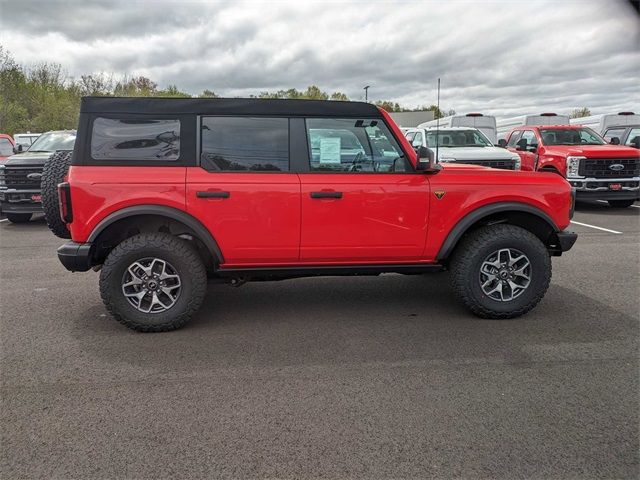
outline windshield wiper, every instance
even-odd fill
[[[28,150],[25,152],[36,153],[48,153],[53,151],[43,150]]]

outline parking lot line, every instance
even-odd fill
[[[574,224],[591,228],[604,231],[611,233],[618,234],[622,234],[624,233],[618,231],[605,228],[584,223],[571,220],[571,223]]]

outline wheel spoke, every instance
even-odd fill
[[[484,294],[496,301],[504,302],[508,302],[513,300],[522,294],[528,287],[531,281],[531,264],[526,254],[516,249],[510,248],[501,248],[488,255],[480,266],[479,279],[480,286]]]
[[[121,286],[123,294],[134,308],[140,312],[153,314],[163,312],[174,306],[181,292],[181,278],[175,268],[166,261],[160,258],[149,257],[137,260],[128,267],[123,276]]]

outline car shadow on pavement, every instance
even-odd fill
[[[640,208],[631,207],[623,208],[614,208],[605,203],[594,201],[578,201],[576,204],[576,212],[588,213],[591,214],[622,217],[636,217],[640,216]],[[635,205],[640,205],[637,201]]]
[[[357,365],[379,362],[405,364],[430,362],[460,364],[495,362],[526,366],[538,361],[548,361],[550,357],[610,357],[613,344],[635,358],[637,335],[630,336],[629,332],[638,330],[637,320],[576,291],[552,285],[546,297],[534,311],[518,319],[499,321],[478,319],[465,310],[449,289],[446,275],[416,276],[386,275],[372,278],[322,278],[248,284],[238,289],[224,285],[210,286],[209,295],[202,309],[187,326],[180,330],[161,334],[141,334],[130,331],[113,320],[99,306],[72,316],[77,319],[75,338],[83,352],[98,360],[99,369],[133,371],[141,369],[148,376],[196,375],[200,372],[221,369],[306,368],[328,364]]]

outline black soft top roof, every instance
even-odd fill
[[[108,114],[163,114],[240,115],[313,116],[372,117],[381,117],[381,112],[371,103],[342,101],[270,99],[224,98],[185,98],[133,97],[83,97],[81,101],[81,113]]]

